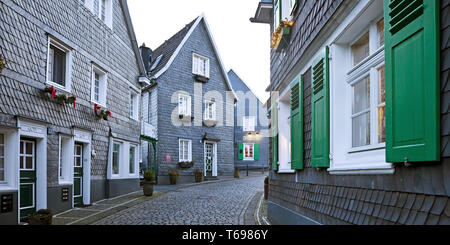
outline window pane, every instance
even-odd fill
[[[365,146],[370,144],[370,113],[366,113],[354,118],[353,117],[352,124],[352,137],[353,147],[358,147]]]
[[[53,48],[54,50],[53,78],[53,82],[63,86],[65,86],[65,69],[66,63],[65,65],[66,54],[62,51],[56,48]]]
[[[353,86],[353,114],[355,114],[363,111],[369,109],[370,103],[370,78],[366,78],[359,82]]]
[[[95,101],[99,102],[100,98],[99,100],[100,94],[100,78],[99,74],[95,73],[94,74],[94,97]]]
[[[386,126],[385,110],[385,106],[382,106],[378,108],[378,142],[381,143],[385,142],[386,140],[385,132]]]
[[[379,77],[379,97],[378,101],[380,104],[385,102],[385,68],[384,66],[378,69]]]
[[[49,50],[48,65],[48,72],[47,77],[48,75],[48,81],[53,81],[53,72],[54,54],[54,50],[52,46],[51,45]]]
[[[377,24],[378,36],[378,41],[379,47],[383,46],[384,44],[384,38],[385,40],[384,31],[384,19],[380,20]]]
[[[101,20],[104,21],[105,21],[105,14],[106,2],[105,0],[101,0]]]
[[[26,143],[26,154],[30,155],[33,154],[33,144],[31,143]]]
[[[94,14],[97,16],[99,16],[99,0],[94,0],[94,4],[93,2],[94,8]]]
[[[135,173],[134,169],[135,163],[135,149],[134,147],[130,147],[130,163],[129,170],[131,174]]]
[[[33,157],[26,157],[26,164],[25,168],[28,169],[33,169]]]
[[[120,146],[119,144],[114,144],[113,147],[113,167],[113,174],[119,174],[119,162],[120,156],[119,152]]]
[[[369,48],[369,32],[368,32],[360,38],[356,43],[352,45],[351,50],[352,48],[353,61],[353,65],[357,65],[367,57],[369,56],[370,49]]]
[[[24,142],[20,142],[20,154],[24,154],[24,145],[25,143]]]

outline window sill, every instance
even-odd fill
[[[57,83],[51,82],[52,81],[48,81],[47,80],[46,85],[52,86],[57,89],[61,90],[63,92],[70,94],[72,94],[71,89],[68,89],[68,88]]]
[[[348,154],[364,152],[370,151],[381,150],[385,149],[385,143],[379,143],[381,144],[365,146],[352,148],[348,151]]]
[[[96,104],[102,108],[100,109],[104,109],[107,110],[107,108],[105,104],[107,103],[104,104],[93,100],[91,100],[92,105],[93,104]]]
[[[389,163],[373,163],[375,164],[355,165],[345,165],[343,164],[339,166],[330,168],[329,167],[328,172],[332,175],[392,175],[395,173],[395,169],[393,165]]]
[[[296,171],[291,169],[281,169],[276,173],[281,174],[295,174]]]
[[[59,183],[60,186],[71,185],[73,185],[73,182],[60,180]]]

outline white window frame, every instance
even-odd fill
[[[66,136],[59,134],[58,155],[58,179],[60,184],[69,184],[73,183],[72,176],[72,169],[74,166],[74,144],[73,137]]]
[[[385,143],[378,143],[378,86],[378,69],[384,65],[384,46],[379,47],[377,37],[378,37],[377,22],[383,18],[382,1],[363,1],[358,4],[330,37],[326,43],[330,43],[330,121],[331,125],[330,164],[329,173],[335,175],[352,175],[393,174],[395,170],[392,164],[385,161]],[[371,145],[362,147],[353,147],[352,136],[352,85],[368,76],[370,77],[370,119]],[[351,45],[368,31],[369,29],[369,42],[370,54],[358,64],[353,65],[353,57],[351,51]]]
[[[274,13],[274,18],[273,23],[274,23],[273,27],[274,31],[277,29],[280,24],[280,12],[279,12],[281,8],[282,0],[275,0],[273,9]]]
[[[179,93],[178,98],[178,107],[179,115],[187,116],[191,116],[191,102],[192,104],[191,98],[192,97],[187,94],[183,93]],[[183,100],[182,105],[184,106],[180,106],[180,101]]]
[[[256,127],[256,117],[252,116],[244,116],[243,119],[243,132],[254,132]]]
[[[133,144],[130,144],[130,146],[129,150],[128,149],[129,154],[131,153],[130,150],[132,150],[133,148],[134,154],[134,162],[129,162],[129,169],[128,173],[133,176],[137,174],[137,165],[139,156],[138,153],[138,146]],[[130,170],[131,166],[133,166],[134,172],[131,172]],[[128,160],[130,157],[130,155],[129,156],[128,154]]]
[[[108,77],[108,73],[104,70],[97,66],[93,64],[92,63],[91,80],[91,102],[99,105],[106,108],[107,102],[107,97]],[[97,101],[95,97],[96,80],[95,75],[99,75],[99,100]]]
[[[192,140],[184,139],[179,139],[179,162],[191,162],[192,160]],[[186,148],[185,150],[184,146],[185,148],[184,143],[187,143],[188,150],[187,148],[188,155],[188,158],[185,158],[184,155]]]
[[[85,0],[85,6],[89,9],[91,10],[92,14],[98,18],[104,23],[105,23],[111,30],[113,26],[113,0]],[[101,5],[103,1],[104,3],[104,11],[105,19],[102,19],[102,10]],[[98,13],[95,13],[95,9],[94,6],[97,2],[98,6]]]
[[[111,167],[111,172],[113,177],[119,177],[121,174],[122,173],[121,168],[123,160],[123,142],[113,140],[112,153],[112,155],[111,160],[112,158]],[[114,170],[114,152],[115,154],[114,147],[115,145],[119,145],[119,148],[117,152],[118,154],[118,173],[115,173]]]
[[[138,120],[139,108],[139,94],[133,90],[131,90],[130,93],[130,100],[129,104],[130,108],[128,109],[130,109],[129,113],[130,113],[129,117],[137,121]]]
[[[204,103],[205,107],[204,116],[204,120],[216,121],[216,103],[212,101],[209,100],[205,100]],[[210,114],[212,115],[210,118]]]
[[[193,53],[192,72],[193,74],[202,76],[208,78],[210,78],[210,62],[209,58],[206,57],[198,54],[197,53]],[[201,67],[201,64],[203,64],[203,67]]]
[[[292,17],[294,15],[294,11],[297,7],[297,0],[289,0],[289,12]]]
[[[254,148],[255,144],[253,143],[244,143],[244,149],[243,156],[244,154],[243,159],[245,161],[254,161],[255,155],[255,146]],[[252,157],[246,157],[245,151],[246,153],[246,148],[249,148],[249,153],[251,148],[253,150]]]
[[[72,87],[72,49],[66,45],[59,41],[49,36],[48,39],[47,52],[46,79],[46,83],[48,86],[52,86],[56,88],[62,90],[66,92],[71,93]],[[51,46],[58,49],[63,52],[65,53],[65,84],[64,86],[52,81],[51,82],[49,77],[50,65],[50,58],[51,58],[50,54]],[[54,60],[51,64],[53,65]]]

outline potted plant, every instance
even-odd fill
[[[152,170],[147,170],[144,172],[143,191],[145,196],[151,196],[153,195],[155,180],[155,172]]]
[[[239,173],[239,169],[240,168],[236,167],[235,168],[234,178],[240,178]]]
[[[51,210],[46,209],[42,209],[33,214],[29,215],[29,219],[28,221],[29,225],[51,225],[52,223],[52,219],[53,215],[51,211]]]
[[[269,186],[269,178],[267,175],[264,181],[264,199],[267,200],[268,200]]]
[[[179,162],[179,164],[180,168],[184,168],[185,169],[190,168],[194,166],[194,162],[190,161],[192,162]]]
[[[2,71],[6,66],[9,62],[9,61],[4,58],[2,54],[0,54],[0,74]]]
[[[195,182],[197,182],[198,183],[203,181],[203,172],[201,170],[197,169],[194,170]]]
[[[179,172],[175,169],[169,169],[168,173],[169,173],[170,184],[173,185],[175,185],[177,182],[179,176]]]

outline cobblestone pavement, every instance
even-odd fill
[[[244,225],[244,215],[250,202],[255,195],[263,191],[263,186],[264,176],[248,178],[193,186],[172,191],[158,197],[125,210],[94,223],[97,225]]]

